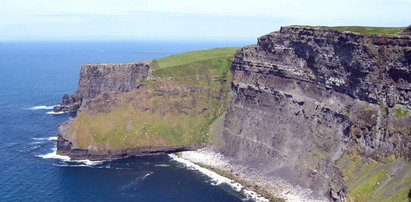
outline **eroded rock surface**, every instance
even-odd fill
[[[377,160],[391,156],[411,159],[411,49],[411,38],[406,30],[398,35],[366,35],[311,27],[291,26],[258,38],[258,44],[241,48],[235,55],[230,69],[233,74],[231,89],[233,96],[226,111],[225,104],[229,87],[217,89],[213,86],[196,87],[193,83],[204,84],[213,81],[225,87],[228,75],[220,78],[198,74],[178,77],[161,78],[161,85],[152,85],[139,90],[142,85],[141,80],[150,77],[150,64],[146,62],[121,64],[106,64],[84,65],[81,70],[79,88],[73,95],[65,95],[61,106],[56,107],[54,111],[74,112],[82,108],[94,124],[93,115],[100,113],[109,114],[112,109],[127,104],[122,113],[128,113],[130,120],[134,118],[130,112],[143,116],[147,113],[158,114],[156,121],[168,114],[178,115],[180,121],[188,122],[196,116],[215,117],[210,109],[219,109],[215,111],[225,115],[225,119],[211,119],[224,124],[217,124],[213,127],[201,128],[208,137],[207,129],[213,128],[212,133],[222,132],[222,136],[216,134],[213,149],[220,152],[234,163],[258,172],[267,180],[284,181],[302,190],[311,190],[311,193],[303,193],[309,200],[326,201],[330,200],[341,201],[346,200],[347,189],[343,174],[336,165],[336,161],[344,154],[354,154]],[[76,132],[69,131],[71,120],[59,126],[58,153],[70,156],[75,159],[114,159],[132,156],[157,154],[194,149],[205,145],[197,144],[193,146],[172,146],[127,148],[122,150],[109,150],[113,146],[108,143],[104,149],[89,148],[77,145]],[[132,120],[122,123],[126,129],[134,130]],[[89,141],[85,137],[93,139],[96,134],[83,135],[83,143]],[[213,98],[216,106],[204,107]],[[123,92],[137,91],[126,96]],[[133,134],[143,131],[144,127]],[[182,135],[181,131],[173,136]],[[210,64],[218,64],[218,60]]]
[[[231,69],[233,73],[232,89],[235,95],[226,115],[224,135],[225,145],[218,150],[238,163],[260,170],[268,178],[279,177],[295,185],[312,189],[313,200],[345,200],[346,189],[341,173],[335,166],[335,161],[345,152],[357,152],[377,159],[384,156],[393,155],[411,158],[410,118],[397,116],[395,110],[406,110],[411,108],[411,38],[404,35],[400,36],[366,35],[307,27],[291,26],[258,38],[258,45],[246,46],[236,53]]]
[[[80,75],[78,90],[72,95],[65,94],[63,97],[62,104],[54,108],[54,112],[76,112],[80,107],[83,101],[94,98],[99,95],[109,91],[118,92],[129,92],[137,89],[142,86],[140,79],[144,79],[149,76],[150,66],[150,61],[142,61],[144,62],[124,63],[91,64],[82,65]]]

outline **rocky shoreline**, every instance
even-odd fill
[[[244,189],[251,190],[267,198],[271,201],[300,201],[298,202],[307,201],[328,201],[327,197],[319,198],[313,197],[311,190],[290,184],[280,178],[274,179],[269,179],[265,176],[264,176],[257,170],[246,167],[236,163],[231,159],[230,159],[208,147],[207,147],[192,151],[188,151],[180,152],[179,155],[182,158],[220,173],[237,182],[244,186]]]

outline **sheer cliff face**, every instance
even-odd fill
[[[86,99],[90,99],[95,97],[105,92],[111,91],[122,92],[127,92],[135,90],[141,86],[140,79],[144,79],[148,76],[149,66],[149,62],[140,62],[136,63],[108,64],[87,64],[82,66],[80,74],[79,88],[74,95],[77,98]]]
[[[64,95],[62,105],[55,108],[55,111],[67,111],[74,112],[79,109],[83,100],[91,99],[106,92],[129,92],[137,89],[141,87],[140,79],[144,79],[148,77],[150,68],[150,61],[142,61],[144,62],[126,63],[91,64],[87,64],[83,65],[82,64],[78,89],[72,96]]]
[[[392,155],[411,157],[410,118],[397,112],[407,113],[411,106],[411,37],[404,35],[392,36],[364,35],[305,27],[284,27],[278,32],[274,32],[259,38],[257,45],[245,47],[236,53],[231,68],[233,75],[232,89],[235,94],[226,116],[224,136],[225,145],[219,149],[224,154],[231,157],[238,162],[259,170],[269,178],[282,178],[290,183],[315,190],[311,196],[319,199],[325,196],[342,200],[345,192],[341,174],[333,163],[345,152],[355,152],[375,158]]]

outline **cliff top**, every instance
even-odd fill
[[[152,60],[146,60],[144,61],[131,62],[123,63],[95,63],[83,64],[82,67],[87,67],[99,65],[97,66],[120,66],[127,65],[144,64],[150,64]]]
[[[199,50],[168,56],[169,57],[160,58],[153,60],[153,68],[156,69],[163,69],[187,64],[200,62],[218,58],[221,58],[232,57],[235,51],[239,49],[238,47],[221,47],[219,48],[210,49],[204,50]]]
[[[361,34],[375,34],[388,35],[392,35],[397,34],[403,31],[407,27],[379,27],[359,26],[315,26],[297,25],[293,25],[291,26],[287,26],[285,27],[304,28],[308,28],[322,30],[333,30],[343,32],[351,32]]]

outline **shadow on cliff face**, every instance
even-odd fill
[[[351,189],[345,187],[344,176],[335,166],[335,162],[346,153],[356,153],[360,159],[374,158],[376,163],[385,164],[377,161],[392,155],[403,157],[409,156],[409,119],[403,111],[407,111],[411,106],[410,98],[410,38],[404,36],[366,35],[349,32],[339,32],[306,27],[282,27],[281,32],[276,32],[260,37],[257,46],[244,47],[236,54],[232,64],[234,101],[230,105],[226,116],[224,136],[225,145],[219,151],[247,167],[253,167],[268,178],[274,176],[285,179],[289,183],[316,191],[312,196],[319,200],[326,193],[329,200],[345,200],[345,191]],[[402,197],[407,196],[409,187],[402,187]],[[364,196],[362,189],[359,195]],[[380,192],[376,188],[372,188],[376,192]]]

